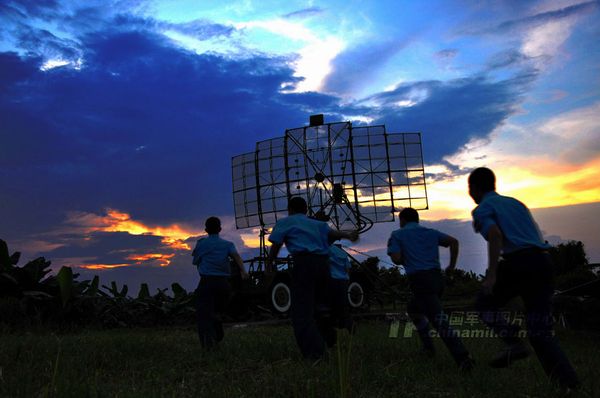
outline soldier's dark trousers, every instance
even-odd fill
[[[317,318],[317,322],[320,332],[328,347],[332,347],[336,344],[337,338],[337,329],[345,329],[350,333],[354,332],[354,326],[350,311],[348,299],[348,290],[349,280],[335,279],[330,277],[328,283],[328,293],[327,297],[328,311],[324,312]]]
[[[500,308],[517,295],[521,297],[525,305],[528,336],[530,342],[543,368],[552,381],[556,381],[564,386],[574,386],[578,384],[576,373],[562,350],[554,333],[551,300],[554,291],[553,282],[553,271],[552,260],[547,252],[536,249],[526,249],[505,256],[498,266],[496,282],[491,295],[479,294],[476,305],[482,320],[504,340],[509,345],[521,342],[518,336],[520,328],[516,325],[510,323],[501,315]]]
[[[228,277],[220,276],[202,276],[195,293],[196,297],[196,303],[197,325],[199,338],[201,343],[204,348],[210,349],[223,339],[224,333],[221,318],[230,297],[231,289],[229,284]]]
[[[560,347],[553,330],[552,305],[552,296],[554,288],[552,260],[547,252],[535,249],[526,249],[513,254],[505,255],[498,267],[494,289],[491,295],[479,294],[477,301],[477,306],[481,319],[491,328],[508,344],[512,344],[520,342],[518,335],[520,329],[517,325],[511,324],[500,314],[500,307],[516,296],[521,296],[525,305],[528,338],[544,370],[550,379],[566,386],[573,386],[578,383],[577,376],[567,357]]]
[[[301,254],[293,256],[293,262],[291,288],[291,319],[295,337],[301,352],[304,357],[311,360],[320,358],[325,354],[326,345],[319,327],[322,318],[327,316],[327,290],[329,275],[328,255]]]
[[[429,324],[431,324],[438,333],[453,357],[455,361],[459,364],[470,355],[464,346],[457,332],[450,327],[448,318],[443,312],[441,304],[441,297],[444,287],[443,277],[439,269],[414,272],[408,276],[412,297],[407,306],[409,316],[415,325],[423,344],[424,348],[428,350],[433,350],[433,344],[431,340]]]

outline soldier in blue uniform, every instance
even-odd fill
[[[329,269],[328,294],[329,316],[319,322],[319,327],[328,347],[335,346],[337,335],[336,329],[345,329],[352,333],[353,331],[353,322],[350,311],[348,299],[349,272],[351,265],[347,253],[343,250],[339,244],[335,244],[335,241],[330,240],[329,253]]]
[[[196,297],[197,321],[199,338],[203,347],[210,349],[223,339],[224,334],[220,316],[225,309],[230,296],[231,290],[229,283],[230,271],[230,260],[234,261],[239,268],[243,279],[247,279],[248,275],[244,267],[243,262],[232,242],[220,238],[221,222],[217,217],[209,217],[205,223],[205,230],[208,234],[206,238],[199,239],[192,253],[193,257],[193,264],[197,266],[200,276],[200,280],[195,293]]]
[[[351,333],[353,324],[350,314],[348,299],[349,272],[351,265],[347,254],[338,244],[332,243],[329,249],[330,278],[330,291],[331,296],[330,301],[333,324],[336,328],[346,329]]]
[[[269,236],[269,240],[272,244],[269,254],[269,269],[284,243],[288,251],[292,255],[293,261],[291,288],[291,319],[294,332],[297,343],[303,356],[310,360],[318,360],[325,354],[326,344],[317,324],[317,318],[323,315],[327,307],[327,288],[329,277],[329,239],[335,240],[344,238],[354,240],[358,239],[358,233],[333,230],[324,222],[307,217],[307,203],[302,197],[294,197],[289,200],[288,207],[289,216],[278,221]]]
[[[549,246],[543,240],[539,229],[527,207],[515,198],[499,195],[495,190],[495,176],[491,169],[482,167],[474,170],[469,177],[469,194],[478,206],[472,212],[474,229],[488,241],[488,268],[476,303],[482,320],[498,334],[506,344],[506,348],[489,363],[493,367],[507,367],[514,361],[527,357],[530,351],[518,337],[519,327],[508,322],[500,315],[499,308],[518,295],[522,298],[526,309],[528,335],[530,343],[549,378],[567,388],[576,388],[579,384],[576,374],[554,335],[551,305],[551,298],[553,294],[553,267],[548,251]]]
[[[388,253],[394,263],[398,265],[403,265],[409,280],[412,297],[407,306],[407,311],[416,328],[423,345],[423,351],[429,356],[434,355],[434,348],[430,333],[430,323],[436,329],[459,367],[463,372],[472,369],[473,361],[458,334],[449,325],[448,317],[443,312],[441,304],[441,297],[444,285],[439,258],[439,246],[450,247],[450,264],[446,269],[447,273],[455,268],[458,255],[459,243],[455,238],[434,229],[426,228],[420,225],[417,211],[411,208],[404,208],[399,215],[401,229],[394,231],[388,242]]]

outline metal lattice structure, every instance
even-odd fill
[[[418,210],[427,209],[428,205],[420,133],[387,133],[384,125],[354,127],[350,122],[338,122],[289,129],[280,137],[258,142],[254,151],[233,157],[232,162],[233,192],[237,228],[259,227],[263,229],[272,226],[280,219],[287,216],[287,205],[289,197],[302,196],[307,202],[310,216],[329,221],[333,228],[366,231],[375,223],[393,221],[395,211],[403,207],[412,207]]]

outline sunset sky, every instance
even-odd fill
[[[44,255],[57,267],[70,264],[85,276],[97,273],[104,279],[167,286],[176,281],[191,287],[197,280],[189,252],[209,215],[222,217],[225,237],[234,241],[242,254],[250,255],[257,238],[254,230],[234,230],[231,185],[231,156],[253,150],[255,142],[283,135],[286,128],[305,126],[311,113],[324,113],[327,122],[350,120],[357,124],[384,124],[390,132],[421,132],[430,209],[420,215],[431,225],[456,235],[464,243],[459,265],[481,272],[484,266],[485,242],[473,233],[468,220],[474,204],[467,194],[466,179],[473,167],[488,166],[496,171],[499,192],[519,198],[533,210],[545,237],[554,244],[571,239],[583,240],[592,263],[600,260],[600,1],[538,1],[284,1],[253,0],[11,1],[0,1],[0,235],[12,251],[21,250],[25,261]],[[356,248],[381,255],[389,232],[398,225],[385,224],[364,235]]]

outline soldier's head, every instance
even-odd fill
[[[205,231],[209,234],[218,234],[221,230],[221,222],[219,218],[213,216],[208,218],[205,223]]]
[[[297,196],[291,198],[288,203],[288,211],[290,215],[297,214],[306,214],[308,209],[307,210],[307,205],[306,201],[301,197]]]
[[[402,227],[404,227],[407,223],[411,222],[415,222],[418,223],[419,221],[419,217],[418,213],[415,209],[408,207],[409,208],[405,208],[399,213],[400,225]]]
[[[476,203],[479,204],[485,194],[496,189],[495,184],[495,176],[492,170],[488,168],[484,167],[474,169],[469,176],[468,180],[469,190],[469,194]]]

